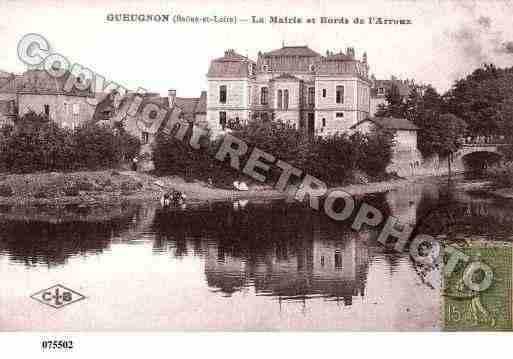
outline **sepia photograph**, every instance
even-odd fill
[[[0,344],[14,334],[35,333],[38,352],[72,351],[80,341],[57,333],[109,332],[121,334],[132,332],[508,332],[512,329],[513,152],[513,2],[504,0],[274,1],[57,1],[0,1]]]

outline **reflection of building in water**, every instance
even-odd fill
[[[246,262],[243,258],[226,254],[223,246],[221,245],[207,244],[203,251],[205,258],[205,272],[208,286],[216,291],[229,295],[241,290],[245,287],[247,287],[248,279],[246,272]]]
[[[315,243],[314,248],[313,273],[314,281],[314,285],[319,292],[325,296],[337,298],[343,298],[346,305],[351,305],[353,296],[364,296],[365,292],[365,285],[369,262],[369,251],[367,246],[363,244],[361,239],[353,236],[343,241],[319,241]]]
[[[211,244],[206,252],[205,269],[208,286],[229,295],[250,285],[254,285],[256,294],[274,296],[284,300],[305,300],[312,297],[317,296],[339,300],[343,300],[346,305],[351,305],[354,296],[363,296],[369,262],[369,252],[365,242],[353,235],[337,240],[317,238],[313,239],[299,238],[262,244],[262,253],[252,253],[247,260],[243,257],[229,255],[222,247]]]
[[[390,215],[391,215],[398,219],[401,224],[409,223],[413,225],[417,222],[417,209],[422,198],[423,194],[423,186],[412,183],[410,185],[401,187],[400,190],[391,191],[386,194],[386,199],[391,211]]]

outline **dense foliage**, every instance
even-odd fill
[[[465,135],[467,127],[467,123],[460,118],[454,113],[449,113],[449,106],[445,97],[440,96],[432,86],[426,85],[414,85],[411,89],[409,96],[404,99],[400,96],[396,86],[394,84],[386,95],[387,103],[378,109],[377,116],[387,116],[399,118],[405,118],[416,124],[420,129],[418,136],[418,148],[425,157],[436,153],[442,157],[446,157],[458,150],[461,145],[461,140]]]
[[[383,176],[392,156],[392,134],[380,132],[374,132],[367,135],[356,133],[351,135],[337,134],[333,136],[308,139],[297,130],[279,121],[270,121],[264,122],[252,121],[248,124],[243,126],[230,134],[248,144],[248,151],[241,159],[242,167],[255,147],[291,165],[332,185],[345,183],[351,180],[356,172],[363,172],[372,177]],[[228,160],[221,162],[215,159],[215,155],[224,138],[212,140],[206,135],[202,144],[202,149],[196,150],[189,147],[187,138],[183,141],[176,140],[173,135],[161,133],[157,137],[154,153],[154,161],[156,169],[161,172],[182,175],[189,179],[212,180],[217,185],[229,185],[235,180],[243,177],[241,172],[231,168]],[[267,178],[269,183],[275,183],[281,173],[281,169],[272,165]]]
[[[502,69],[490,64],[477,69],[465,78],[457,81],[453,87],[445,96],[448,111],[459,116],[468,124],[470,133],[487,136],[499,134],[506,135],[510,140],[513,136],[513,67]]]
[[[17,120],[14,126],[4,126],[0,132],[0,163],[3,171],[18,173],[25,173],[39,171],[48,171],[94,169],[109,168],[114,167],[136,155],[140,147],[140,142],[121,128],[114,128],[92,125],[85,125],[74,130],[59,127],[58,125],[35,113],[31,112]]]

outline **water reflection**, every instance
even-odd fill
[[[298,205],[279,202],[263,204],[247,204],[245,209],[234,210],[228,205],[218,205],[213,210],[207,209],[186,213],[157,210],[153,227],[155,233],[154,252],[170,252],[174,257],[181,258],[191,255],[203,257],[206,283],[211,290],[226,296],[253,288],[256,295],[275,297],[279,300],[305,300],[318,297],[342,302],[350,306],[355,296],[364,297],[368,270],[375,253],[379,253],[381,260],[388,264],[388,272],[393,273],[396,269],[398,259],[396,255],[385,253],[379,245],[370,239],[371,234],[367,232],[356,233],[346,224],[335,223],[327,218]],[[383,197],[375,196],[370,200],[374,202]]]
[[[49,214],[43,211],[11,208],[2,208],[0,226],[0,270],[6,270],[1,263],[29,268],[40,265],[53,269],[57,268],[73,277],[71,258],[81,258],[85,274],[88,268],[107,274],[114,269],[124,277],[109,283],[109,275],[88,277],[88,282],[120,292],[130,283],[140,283],[152,293],[166,292],[178,302],[196,300],[195,304],[183,304],[177,309],[201,328],[214,312],[232,313],[231,304],[239,303],[238,309],[253,312],[258,304],[263,316],[284,304],[316,308],[315,317],[321,328],[334,327],[326,313],[333,316],[344,308],[355,310],[343,318],[349,328],[370,327],[357,319],[371,313],[372,328],[409,327],[420,329],[436,326],[437,318],[433,312],[438,304],[438,272],[416,267],[407,254],[394,253],[376,242],[372,231],[353,232],[347,223],[336,223],[319,213],[294,203],[277,201],[262,203],[240,201],[233,203],[216,203],[184,210],[163,209],[156,205],[130,205],[110,215],[108,220],[99,219],[108,214],[92,209],[68,208]],[[416,225],[416,230],[445,239],[511,239],[513,221],[508,214],[513,210],[511,202],[500,201],[463,190],[457,185],[426,182],[409,186],[397,191],[365,197],[361,199],[406,222]],[[133,273],[135,263],[147,263],[138,275]],[[196,312],[207,307],[210,315],[197,316]],[[181,274],[170,282],[166,279],[181,268]],[[168,301],[155,303],[156,309],[170,305]],[[286,328],[309,327],[313,323],[305,322],[303,326],[296,324]],[[103,258],[101,270],[97,261],[89,261],[94,257]],[[380,306],[384,313],[378,314],[374,306]],[[34,276],[43,277],[44,273],[33,271]],[[274,322],[271,327],[281,327]],[[108,305],[98,302],[99,307]]]

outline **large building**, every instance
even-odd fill
[[[17,116],[22,116],[28,112],[32,111],[46,116],[51,120],[64,127],[73,128],[91,119],[95,110],[94,103],[94,94],[90,89],[80,90],[73,86],[69,91],[65,86],[71,74],[69,72],[59,78],[52,77],[46,71],[36,69],[27,71],[19,75],[0,72],[0,121],[5,123]]]
[[[346,53],[329,51],[322,55],[305,46],[284,46],[280,49],[259,54],[256,61],[236,53],[234,50],[227,50],[224,56],[213,60],[208,71],[207,121],[210,128],[217,133],[238,123],[243,123],[251,119],[266,120],[280,120],[288,123],[309,135],[324,135],[347,131],[352,126],[370,116],[370,97],[371,81],[369,77],[369,68],[365,52],[360,60],[356,58],[354,48],[347,48]]]

